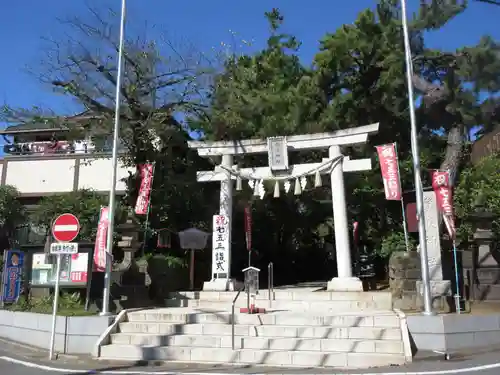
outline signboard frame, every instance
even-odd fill
[[[91,274],[93,271],[93,257],[92,259],[93,252],[92,248],[79,246],[78,254],[88,254],[87,265],[87,281],[83,282],[74,282],[62,280],[60,282],[60,286],[63,288],[82,289],[87,287],[91,280]],[[55,286],[55,282],[39,283],[33,283],[34,270],[33,266],[33,256],[35,255],[42,254],[42,252],[35,252],[31,254],[31,263],[29,267],[29,284],[31,288],[52,288]],[[53,257],[54,262],[51,262],[52,268],[55,268],[56,262],[55,264],[56,256],[54,255],[44,253],[48,256]],[[70,270],[71,273],[71,267]]]
[[[87,282],[75,283],[69,283],[61,282],[61,288],[68,289],[86,289],[85,304],[85,310],[88,310],[90,306],[91,291],[91,287],[95,287],[97,285],[92,286],[93,282],[95,284],[93,280],[95,270],[93,268],[94,242],[83,241],[78,243],[79,249],[79,254],[88,253],[87,274]],[[25,269],[24,280],[25,290],[34,289],[43,289],[54,288],[54,283],[33,283],[33,255],[42,253],[46,254],[44,251],[44,245],[40,243],[38,244],[25,244],[19,246],[20,250],[25,254]],[[97,283],[100,285],[98,280]]]

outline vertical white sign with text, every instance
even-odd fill
[[[230,229],[229,217],[222,215],[214,215],[213,218],[212,259],[212,278],[227,278],[229,273],[229,246],[230,237],[229,233]]]

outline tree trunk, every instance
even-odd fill
[[[454,185],[457,176],[461,161],[463,147],[465,136],[464,132],[465,126],[461,125],[457,125],[451,129],[448,133],[447,147],[445,156],[443,161],[441,164],[440,169],[449,171],[450,175],[450,183]]]

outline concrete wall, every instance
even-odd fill
[[[21,195],[26,197],[68,192],[84,188],[93,189],[97,191],[109,192],[111,182],[109,178],[103,178],[111,175],[111,162],[110,155],[102,154],[55,154],[48,156],[39,156],[35,155],[27,156],[5,156],[0,162],[0,185],[13,185],[20,191]],[[126,187],[122,179],[128,177],[128,171],[134,172],[133,168],[125,167],[120,161],[117,172],[117,184],[116,188],[118,192],[125,191]]]
[[[91,354],[99,337],[108,327],[113,322],[114,317],[89,316],[87,317],[69,317],[57,316],[56,328],[55,351],[60,353],[73,354]],[[45,349],[49,348],[50,342],[52,315],[23,312],[15,312],[0,310],[0,337],[14,341]]]
[[[427,350],[447,352],[458,351],[462,349],[469,349],[485,347],[500,344],[500,314],[483,315],[461,314],[449,314],[445,315],[428,316],[418,315],[411,315],[407,316],[407,322],[411,337],[417,350]]]

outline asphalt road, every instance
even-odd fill
[[[485,353],[463,353],[445,362],[442,356],[431,358],[417,359],[409,366],[378,369],[370,369],[362,371],[335,371],[323,369],[300,369],[266,368],[261,367],[239,368],[225,366],[196,364],[181,364],[177,363],[152,365],[146,364],[134,364],[103,362],[95,361],[89,358],[77,357],[62,357],[56,361],[48,361],[46,352],[10,343],[0,340],[0,375],[67,375],[74,374],[141,375],[153,374],[158,375],[198,375],[205,374],[209,375],[230,374],[270,374],[274,375],[283,374],[312,374],[347,375],[452,375],[456,374],[471,375],[500,375],[500,350],[492,351]]]
[[[38,370],[40,369],[35,369],[25,368],[25,367],[9,363],[4,361],[0,361],[0,373],[4,375],[29,375],[52,374],[56,374],[54,373],[45,372]],[[60,375],[62,374],[57,374]]]

